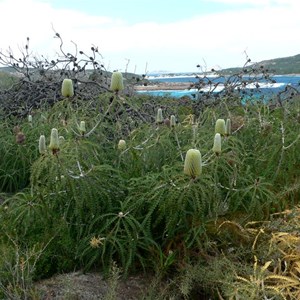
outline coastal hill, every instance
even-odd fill
[[[277,75],[296,74],[300,74],[300,54],[296,54],[298,55],[293,56],[278,58],[267,60],[266,60],[248,65],[249,66],[253,66],[258,67],[262,66],[266,69],[268,69],[270,73]],[[228,74],[233,74],[238,72],[243,68],[229,68],[221,70],[221,73]]]

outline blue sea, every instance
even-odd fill
[[[287,86],[293,87],[300,93],[300,75],[273,75],[275,76],[270,76],[269,80],[266,80],[261,77],[257,82],[259,87],[254,82],[245,86],[244,90],[244,94],[252,97],[254,96],[261,97],[262,94],[270,98],[273,95],[285,90]],[[196,83],[203,78],[199,74],[197,79],[195,75],[174,75],[170,76],[166,75],[155,74],[147,78],[150,82],[167,83]],[[156,96],[169,96],[177,98],[180,98],[184,96],[188,96],[192,98],[196,98],[196,94],[200,92],[196,89],[190,88],[192,89],[180,90],[152,90],[138,91],[138,93],[148,94]],[[224,82],[228,80],[228,77],[206,76],[205,80],[206,84],[208,79],[214,84],[218,84],[218,87],[214,90],[214,94],[220,92],[224,89]],[[207,86],[201,89],[203,93],[207,92],[209,89]],[[244,76],[242,80],[254,79],[250,77]],[[230,80],[238,80],[232,77]]]

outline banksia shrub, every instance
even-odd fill
[[[222,135],[225,135],[226,130],[225,121],[224,119],[218,119],[215,124],[215,133],[218,133]]]
[[[86,132],[86,128],[85,121],[81,121],[79,127],[79,131],[81,135],[84,135]]]
[[[111,83],[110,88],[111,90],[117,93],[119,91],[123,90],[124,88],[123,81],[123,77],[121,72],[113,72],[111,79]]]
[[[158,124],[162,124],[163,122],[163,117],[162,110],[160,107],[157,111],[156,119],[156,123]]]
[[[46,143],[45,136],[43,135],[41,135],[39,139],[39,153],[42,154],[46,153]]]
[[[195,178],[202,174],[202,159],[200,151],[196,149],[189,149],[186,154],[184,165],[184,174],[191,176],[193,178]]]
[[[74,92],[73,83],[71,79],[64,79],[62,85],[62,87],[61,92],[63,97],[72,97],[74,96]]]
[[[122,151],[126,149],[126,141],[122,139],[118,142],[118,150]]]
[[[231,135],[231,120],[229,119],[226,120],[225,129],[225,135]]]
[[[52,150],[52,153],[55,154],[59,151],[59,141],[58,130],[56,128],[52,128],[51,133],[49,149]]]
[[[218,133],[216,133],[214,139],[213,152],[218,155],[221,153],[221,135]]]

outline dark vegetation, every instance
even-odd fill
[[[269,103],[253,97],[242,103],[241,96],[236,88],[243,74],[243,69],[228,81],[225,90],[216,97],[210,89],[196,100],[164,98],[135,95],[133,86],[144,79],[133,74],[127,78],[125,91],[110,91],[110,78],[101,64],[101,56],[96,47],[91,47],[91,54],[81,53],[74,44],[74,53],[64,53],[61,36],[56,32],[60,45],[61,57],[53,61],[32,59],[28,43],[20,57],[10,52],[0,54],[2,62],[18,71],[22,76],[0,91],[0,199],[1,236],[0,241],[0,296],[5,299],[38,299],[42,297],[32,284],[35,280],[74,270],[98,270],[109,276],[117,264],[124,276],[144,272],[155,274],[157,284],[164,279],[170,283],[166,289],[152,289],[143,299],[200,299],[205,296],[214,299],[299,299],[300,291],[299,239],[300,213],[298,206],[300,193],[300,163],[299,141],[300,105],[297,91],[275,95]],[[195,179],[183,173],[185,155],[188,149],[200,149],[202,156],[202,174]],[[232,131],[222,136],[222,154],[212,152],[216,119],[231,119]],[[45,135],[48,146],[52,127],[65,139],[59,144],[59,151],[39,152],[39,135]],[[75,97],[65,98],[61,96],[61,83],[65,77],[74,80]],[[164,122],[155,122],[158,108],[162,109]],[[199,79],[199,90],[214,85]],[[176,116],[177,122],[172,128],[168,121],[171,115]],[[117,144],[121,138],[127,143],[121,150]],[[78,125],[84,120],[87,129],[83,132]],[[261,73],[253,69],[258,83]]]
[[[246,61],[243,67],[239,68],[226,69],[218,71],[213,69],[207,72],[206,67],[199,64],[197,68],[202,72],[202,76],[195,76],[198,78],[198,82],[191,84],[191,88],[195,88],[199,91],[195,96],[199,106],[206,106],[209,102],[211,106],[219,104],[220,99],[224,99],[228,97],[238,97],[242,103],[255,99],[263,103],[268,103],[269,108],[270,107],[278,105],[283,106],[283,101],[289,101],[299,94],[300,81],[293,84],[287,84],[283,89],[279,90],[275,93],[268,93],[263,89],[266,85],[270,87],[278,82],[274,76],[281,68],[277,69],[271,68],[270,65],[274,65],[273,60],[261,62],[262,63],[253,63],[246,53]],[[275,59],[276,63],[281,66],[283,65],[287,68],[292,68],[298,65],[295,61],[300,60],[300,55],[290,58],[285,58]],[[221,89],[217,89],[221,86],[225,87]],[[212,74],[216,76],[211,77]]]

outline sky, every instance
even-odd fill
[[[300,41],[299,37],[300,27],[300,0],[104,0],[0,0],[0,51],[5,53],[10,47],[17,57],[26,43],[26,37],[30,38],[29,48],[34,56],[44,56],[51,60],[58,58],[60,42],[55,36],[55,32],[59,33],[63,40],[63,48],[66,52],[75,53],[76,47],[89,55],[91,46],[98,47],[100,61],[109,71],[118,70],[143,74],[157,71],[176,72],[196,72],[200,69],[206,71],[215,68],[242,67],[249,56],[252,62],[300,54]]]

